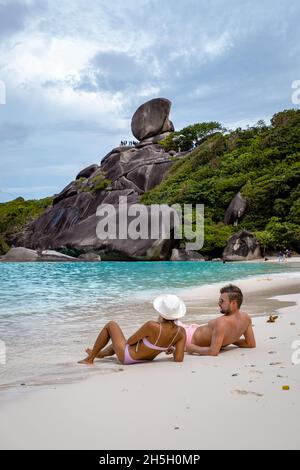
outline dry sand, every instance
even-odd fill
[[[230,346],[217,357],[202,357],[186,355],[184,363],[174,363],[171,358],[163,355],[151,363],[128,366],[122,366],[113,358],[96,362],[94,377],[79,383],[29,390],[23,387],[16,391],[0,392],[0,449],[300,449],[300,294],[299,279],[279,279],[269,275],[255,279],[238,281],[245,294],[245,305],[259,303],[261,314],[276,307],[280,316],[275,323],[267,323],[265,316],[254,316],[253,320],[257,343],[257,349],[240,349]],[[202,301],[211,302],[211,308],[216,311],[214,304],[219,286],[192,289],[184,294],[190,309],[196,309]],[[292,364],[292,353],[295,359],[299,364]]]

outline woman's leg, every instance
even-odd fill
[[[102,358],[111,356],[115,355],[115,351],[112,345],[109,345],[109,346],[101,351],[100,352],[96,357],[97,358]],[[88,348],[87,347],[86,351],[88,355],[90,355],[92,351],[92,349]]]
[[[114,351],[121,363],[124,361],[124,353],[126,342],[125,337],[121,329],[117,323],[113,321],[111,321],[101,330],[95,343],[90,355],[85,359],[79,362],[81,364],[93,364],[94,360],[100,352],[107,344],[111,340]]]

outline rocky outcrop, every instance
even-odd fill
[[[38,251],[38,260],[36,261],[48,261],[46,262],[53,261],[65,262],[74,261],[78,261],[78,259],[61,253],[54,250],[44,250],[42,251]]]
[[[18,247],[14,248],[11,248],[5,255],[0,258],[0,261],[13,262],[20,262],[18,261],[27,262],[34,262],[38,260],[38,255],[36,251],[22,247]]]
[[[256,259],[261,258],[261,252],[259,243],[256,237],[250,231],[243,230],[233,235],[229,240],[226,247],[223,253],[223,260],[228,261],[244,261]]]
[[[90,262],[97,262],[101,261],[101,257],[95,253],[91,252],[89,253],[81,254],[78,259]]]
[[[236,225],[243,216],[245,214],[247,207],[247,202],[242,196],[240,192],[238,192],[234,197],[226,210],[224,222],[228,225],[233,224],[231,225]]]
[[[170,261],[205,261],[205,260],[204,256],[199,253],[195,251],[188,251],[188,250],[173,248],[171,256]]]
[[[173,241],[161,236],[157,239],[100,239],[96,231],[99,218],[96,214],[97,208],[104,204],[112,204],[116,209],[116,218],[123,209],[118,206],[120,196],[125,196],[128,206],[138,202],[141,195],[155,187],[162,181],[174,162],[174,158],[158,142],[174,127],[168,118],[171,104],[168,100],[156,99],[142,105],[132,118],[133,127],[136,137],[143,142],[135,146],[122,146],[114,148],[104,157],[99,165],[95,164],[88,166],[78,173],[74,181],[70,182],[61,192],[54,197],[53,206],[48,208],[37,220],[27,226],[23,232],[17,235],[13,241],[14,245],[21,246],[36,250],[51,250],[62,251],[76,257],[82,255],[86,256],[91,253],[106,259],[169,259],[174,246]],[[150,214],[146,214],[143,221],[144,226],[148,225]]]
[[[10,248],[9,252],[0,259],[1,262],[38,262],[42,261],[46,262],[53,261],[63,262],[78,261],[78,259],[52,250],[48,250],[38,251],[21,247]]]
[[[149,101],[140,106],[134,114],[131,123],[132,134],[140,141],[161,134],[174,131],[173,123],[169,119],[169,115],[171,107],[171,103],[168,99],[158,98]]]
[[[92,164],[80,171],[76,177],[76,181],[77,180],[81,178],[88,178],[100,167],[96,164]]]
[[[104,173],[106,178],[112,182],[112,189],[134,189],[139,195],[153,188],[162,181],[166,173],[173,164],[169,154],[165,152],[161,146],[157,144],[152,144],[146,147],[138,149],[132,148],[125,150],[121,147],[117,149],[102,161],[101,170]]]

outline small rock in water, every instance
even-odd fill
[[[233,375],[232,373],[232,377],[235,377],[239,375],[238,373],[234,373]]]

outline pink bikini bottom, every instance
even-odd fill
[[[185,329],[186,333],[186,339],[185,350],[187,350],[187,348],[190,344],[191,346],[193,336],[195,332],[200,326],[201,325],[196,324],[188,324],[190,325],[184,324],[178,321],[177,324]]]
[[[134,360],[130,355],[129,350],[129,346],[130,345],[126,344],[124,354],[124,365],[127,365],[139,363],[147,362],[149,361],[143,360]]]

